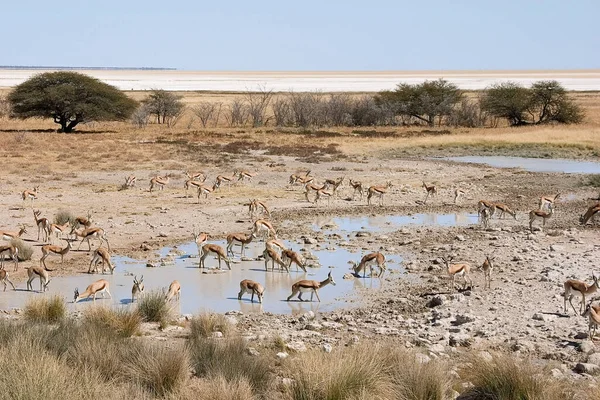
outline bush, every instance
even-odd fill
[[[397,399],[408,400],[444,400],[450,398],[450,393],[452,390],[452,382],[447,371],[448,368],[441,362],[422,362],[416,359],[414,352],[396,350],[391,353],[389,360],[391,366],[390,371],[395,393]]]
[[[19,261],[25,261],[30,260],[33,254],[33,247],[19,238],[14,238],[10,240],[10,244],[18,249],[18,255],[17,257]]]
[[[222,377],[228,382],[232,383],[247,381],[256,394],[268,391],[271,378],[270,369],[271,362],[260,356],[252,356],[247,353],[247,347],[242,338],[214,339],[196,337],[192,336],[189,342],[189,349],[192,366],[196,376],[209,378]]]
[[[572,393],[567,393],[557,380],[552,379],[550,374],[535,366],[529,361],[503,355],[496,355],[490,362],[481,357],[473,358],[461,372],[461,378],[472,383],[472,387],[462,394],[461,398],[474,400],[479,399],[502,399],[513,400],[528,399],[561,400],[572,399]]]
[[[137,304],[139,313],[145,322],[159,322],[162,329],[167,326],[172,317],[173,312],[171,306],[161,291],[152,291],[145,294],[139,298]]]
[[[85,310],[83,318],[84,324],[100,329],[106,329],[111,331],[120,337],[130,337],[138,333],[142,321],[142,317],[137,310],[130,310],[125,308],[113,309],[105,307],[89,307]]]
[[[214,332],[221,332],[225,337],[231,328],[231,325],[223,314],[206,313],[202,313],[191,320],[191,337],[211,337]]]
[[[141,344],[133,347],[129,352],[127,360],[123,360],[124,364],[124,377],[125,381],[131,381],[143,387],[151,393],[158,396],[164,396],[179,391],[187,381],[189,374],[189,360],[185,349],[179,348],[170,349],[162,345],[146,343],[142,345]]]
[[[288,388],[290,398],[296,400],[339,399],[370,398],[394,398],[389,373],[392,366],[387,362],[388,358],[385,351],[380,348],[369,346],[368,347],[350,348],[336,355],[329,355],[322,352],[313,351],[301,354],[294,360],[294,364],[289,366],[293,384]],[[401,364],[394,368],[405,368]]]
[[[27,320],[33,322],[37,322],[54,323],[59,322],[64,319],[66,312],[66,306],[63,298],[57,295],[49,297],[36,297],[29,299],[24,308],[24,315]]]
[[[71,224],[74,223],[75,219],[74,215],[72,214],[70,210],[63,209],[59,209],[57,213],[54,218],[54,224],[61,225],[63,225],[69,223]]]

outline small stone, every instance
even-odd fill
[[[466,238],[462,235],[456,235],[455,239],[459,241],[466,241]]]
[[[355,236],[358,237],[370,237],[371,235],[371,233],[367,231],[358,231]]]
[[[587,361],[589,363],[595,364],[600,366],[600,353],[593,353],[588,356]]]
[[[432,308],[437,307],[443,305],[446,298],[445,296],[441,295],[436,295],[429,300],[426,305],[427,307]]]
[[[307,351],[307,349],[306,345],[302,342],[298,341],[293,341],[295,342],[291,342],[286,345],[287,349],[297,352],[303,352]]]
[[[259,356],[260,354],[256,349],[252,347],[248,347],[247,350],[248,354],[252,356]]]
[[[579,363],[575,366],[574,370],[576,373],[580,373],[580,374],[584,373],[592,375],[596,374],[600,372],[600,366],[594,364],[588,363]]]
[[[168,236],[167,233],[161,231],[161,232],[158,233],[158,237],[165,238],[169,237]]]
[[[578,351],[579,351],[585,354],[591,354],[595,352],[595,346],[593,342],[589,340],[583,340],[578,347]]]
[[[278,352],[276,355],[276,357],[282,360],[287,358],[289,355],[288,353],[284,352]]]
[[[332,352],[332,348],[331,344],[327,343],[323,344],[322,347],[323,351],[327,353],[331,353]]]
[[[223,337],[223,333],[218,331],[216,331],[212,333],[212,337],[215,338],[221,338]]]

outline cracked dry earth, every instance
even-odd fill
[[[587,321],[572,310],[563,313],[562,284],[566,279],[575,278],[591,282],[592,271],[600,274],[597,263],[600,252],[597,226],[579,226],[578,219],[598,193],[581,184],[588,178],[582,175],[531,173],[516,169],[498,169],[485,166],[433,160],[336,161],[308,164],[290,157],[283,156],[244,164],[256,176],[252,183],[238,183],[198,202],[194,194],[184,192],[182,170],[160,171],[171,174],[171,183],[162,191],[149,193],[145,182],[157,171],[136,171],[138,188],[118,190],[127,172],[79,172],[42,185],[34,207],[50,218],[60,207],[82,215],[93,209],[95,223],[108,231],[113,253],[151,260],[159,258],[155,252],[164,246],[189,241],[194,227],[210,233],[213,239],[223,239],[227,233],[248,230],[251,224],[244,204],[250,198],[261,198],[272,208],[272,220],[281,238],[301,242],[307,251],[328,247],[344,247],[356,253],[355,261],[368,251],[380,250],[385,254],[400,254],[405,272],[388,273],[383,277],[382,290],[361,289],[353,292],[347,309],[343,303],[337,311],[317,314],[291,315],[228,313],[243,333],[258,345],[266,339],[280,336],[293,346],[338,346],[368,338],[388,337],[410,347],[418,346],[427,357],[450,357],[464,349],[501,349],[530,355],[556,364],[555,373],[579,378],[571,370],[580,362],[593,361],[597,346],[587,338]],[[474,214],[479,199],[503,202],[518,211],[517,218],[493,218],[487,230],[480,225],[446,226],[426,225],[386,226],[385,232],[344,232],[329,234],[314,228],[314,224],[331,229],[335,217],[469,213]],[[316,206],[305,201],[301,186],[287,186],[289,175],[307,168],[320,184],[325,178],[344,177],[362,181],[367,186],[391,181],[394,185],[385,196],[383,207],[366,205],[366,201],[351,201],[352,191],[346,182],[340,190],[340,198]],[[22,180],[7,175],[1,195],[8,206],[0,211],[0,218],[12,227],[22,223],[30,227],[24,238],[32,241],[35,252],[31,262],[21,263],[28,266],[38,262],[40,254],[30,209],[22,210],[14,191],[36,185],[35,180]],[[473,288],[459,292],[451,289],[440,257],[452,255],[455,262],[469,262],[472,267]],[[528,211],[537,208],[538,197],[558,193],[562,194],[544,231],[528,229]],[[87,272],[90,254],[85,251],[74,251],[54,274],[72,275]],[[483,289],[483,274],[475,269],[485,260],[485,255],[495,256],[491,289]],[[162,332],[148,328],[148,334],[164,339],[180,337],[184,328],[172,327]],[[423,181],[437,185],[439,194],[424,204]],[[204,167],[210,179],[233,170]],[[455,188],[466,190],[466,196],[455,205],[452,201]],[[11,277],[23,287],[23,268]],[[350,270],[333,270],[338,280]]]

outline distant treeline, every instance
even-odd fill
[[[176,70],[176,68],[160,67],[81,67],[59,66],[4,66],[0,65],[0,69],[19,70],[71,70],[75,71],[80,70]]]

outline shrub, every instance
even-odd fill
[[[30,245],[19,238],[15,238],[11,239],[10,244],[14,246],[18,249],[18,260],[21,261],[25,261],[30,260],[33,254],[33,249]]]
[[[27,320],[34,322],[38,322],[55,323],[60,321],[65,317],[66,311],[66,306],[63,298],[57,295],[49,297],[39,297],[31,298],[26,304],[24,310],[24,315]]]
[[[550,375],[534,365],[529,361],[503,355],[496,355],[490,362],[480,357],[474,358],[461,372],[461,377],[465,380],[471,382],[473,386],[462,394],[461,398],[468,399],[499,399],[516,400],[525,399],[564,400],[573,398],[571,393],[565,393],[565,389],[560,387],[560,383],[552,379]]]
[[[189,342],[189,349],[192,366],[196,376],[212,378],[221,376],[228,382],[233,383],[247,380],[255,393],[268,391],[270,378],[270,362],[261,356],[252,356],[247,353],[247,347],[242,338],[215,339],[196,337],[192,336]]]
[[[152,291],[139,298],[138,303],[138,310],[144,321],[149,322],[159,322],[161,327],[162,328],[166,326],[172,317],[172,309],[164,294],[160,291]]]
[[[319,352],[313,351],[302,354],[295,359],[290,371],[293,381],[288,393],[291,399],[298,400],[373,398],[392,398],[392,388],[389,375],[390,364],[386,362],[388,358],[381,348],[369,346],[368,347],[352,348],[347,349],[334,356]],[[402,365],[395,368],[404,368]]]
[[[134,382],[143,387],[154,395],[163,396],[179,391],[187,381],[189,374],[189,360],[185,349],[179,348],[170,349],[162,345],[145,343],[146,344],[133,347],[128,353],[128,359],[124,361],[124,380]]]
[[[71,223],[71,224],[75,221],[75,217],[74,216],[71,212],[70,210],[63,209],[59,209],[57,213],[54,218],[54,224],[61,225],[68,224],[66,223]]]
[[[83,321],[87,325],[96,327],[100,329],[107,329],[114,332],[117,336],[124,337],[130,337],[133,335],[137,334],[142,321],[142,318],[139,312],[135,309],[131,310],[125,308],[113,309],[106,307],[88,307],[84,313]]]
[[[408,400],[442,400],[450,398],[450,393],[452,389],[452,383],[445,365],[439,362],[421,362],[416,359],[414,352],[396,350],[391,353],[389,359],[391,375],[395,393],[397,399]]]
[[[230,331],[231,325],[227,320],[225,316],[221,314],[207,313],[202,313],[191,320],[191,337],[211,337],[213,333],[219,331],[225,336]]]

